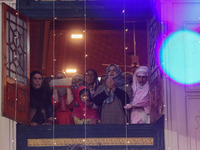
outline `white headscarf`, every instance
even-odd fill
[[[84,81],[84,79],[83,75],[79,74],[76,74],[72,76],[72,81],[75,79],[82,79],[80,80]]]
[[[133,92],[133,99],[131,103],[130,104],[131,106],[144,107],[145,112],[148,113],[149,113],[149,83],[147,79],[147,83],[146,81],[145,85],[142,86],[138,83],[137,78],[138,74],[140,76],[148,76],[148,68],[145,66],[141,66],[137,68],[133,76],[133,82],[132,86]]]

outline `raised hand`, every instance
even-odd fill
[[[105,81],[106,88],[108,91],[113,90],[116,88],[116,82],[112,77],[108,77],[106,80],[106,83]]]

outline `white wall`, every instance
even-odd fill
[[[166,77],[164,82],[165,114],[165,150],[200,150],[200,85],[192,86],[186,86],[177,84],[171,81]],[[174,31],[182,29],[191,29],[195,26],[200,26],[200,0],[162,0],[161,7],[162,14],[162,18],[165,24],[169,26],[173,24],[173,29]],[[168,31],[166,27],[163,32],[165,33]],[[200,68],[195,68],[199,70]]]
[[[1,113],[0,118],[0,134],[1,132],[0,141],[0,149],[3,150],[16,150],[16,122],[14,121],[12,121],[4,117],[2,117],[2,109],[0,112]],[[5,1],[0,1],[0,60],[2,60],[2,27],[2,5],[1,3],[3,2],[14,8],[15,8],[16,2],[16,0],[9,0]],[[0,85],[2,85],[2,61],[0,61]],[[2,106],[2,96],[0,98],[0,110]],[[2,95],[2,87],[0,89],[0,95]]]

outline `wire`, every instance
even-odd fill
[[[55,53],[55,20],[56,16],[55,11],[55,2],[54,0],[52,4],[53,6],[53,11],[52,9],[53,13],[52,11],[53,15],[52,17],[53,23],[53,29],[52,34],[53,34],[52,38],[53,42],[52,41],[53,45],[53,52],[52,50],[53,56],[52,60],[53,62],[53,67],[52,65],[53,69],[53,75],[55,75],[55,60],[56,62]],[[55,144],[55,112],[54,107],[55,109],[54,105],[55,105],[53,102],[53,128],[52,132],[53,136],[53,150],[54,150],[56,142]],[[53,83],[54,85],[54,82]]]
[[[126,58],[126,52],[127,48],[126,50],[127,45],[125,44],[127,44],[126,41],[126,5],[125,0],[123,2],[123,12],[122,10],[123,16],[123,23],[124,29],[123,27],[124,31],[124,72],[125,72],[127,71],[126,64],[127,63]],[[128,127],[127,129],[128,122],[128,118],[127,120],[128,115],[128,111],[126,109],[125,116],[125,130],[126,138],[125,142],[126,140],[125,146],[126,144],[126,150],[128,150],[128,139],[127,137],[128,133],[127,131]],[[127,90],[126,81],[126,72],[125,74],[125,94]],[[125,95],[125,104],[127,104],[127,98]]]
[[[85,39],[87,39],[86,35],[87,31],[87,1],[85,0],[84,3],[84,37],[85,41],[84,42],[85,55],[84,59],[85,57],[85,72],[86,74],[87,65],[87,40]],[[87,124],[86,120],[87,118],[86,119],[87,113],[87,111],[85,111],[85,122],[86,122],[85,125],[85,150],[86,150],[86,146],[87,132]],[[86,75],[85,76],[85,82],[86,80]],[[85,106],[85,110],[86,110],[86,104]]]

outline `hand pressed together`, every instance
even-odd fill
[[[116,87],[116,82],[112,77],[108,77],[106,80],[105,84],[106,86],[106,88],[109,92],[110,90],[114,91]]]

